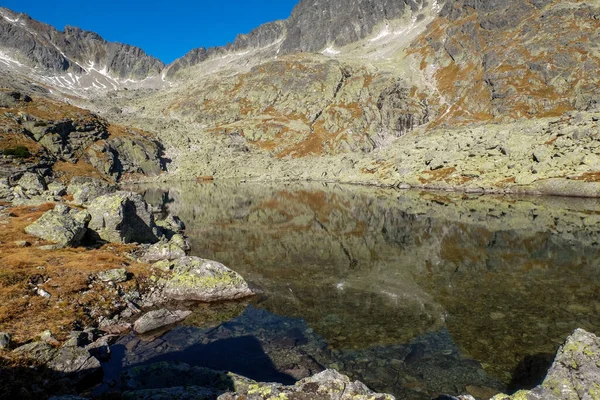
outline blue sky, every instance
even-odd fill
[[[165,0],[107,0],[101,1],[49,0],[0,0],[0,6],[28,14],[33,18],[52,25],[61,30],[67,25],[79,26],[83,29],[97,32],[107,40],[130,44],[141,47],[148,53],[168,63],[181,56],[193,48],[224,45],[232,41],[238,33],[246,33],[263,23],[288,17],[293,7],[300,0]]]

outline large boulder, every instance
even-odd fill
[[[140,195],[132,192],[119,191],[114,193],[101,196],[92,201],[88,207],[91,218],[88,227],[92,231],[96,232],[100,239],[108,242],[117,243],[156,243],[158,239],[156,234],[157,230],[153,215],[148,204],[143,199]]]
[[[100,363],[96,358],[91,355],[89,351],[83,348],[75,346],[65,346],[57,351],[52,360],[48,363],[48,367],[62,376],[66,376],[72,381],[77,383],[95,380],[102,377],[102,368]]]
[[[74,177],[67,188],[67,193],[73,196],[73,203],[80,205],[86,204],[89,202],[98,197],[115,191],[117,188],[102,180],[93,178],[86,178]]]
[[[581,399],[592,400],[600,399],[600,338],[582,329],[577,329],[567,339],[564,345],[559,348],[553,364],[542,384],[530,391],[520,391],[511,396],[501,394],[496,396],[491,400],[577,400]]]
[[[90,214],[84,210],[78,211],[61,204],[57,204],[53,210],[48,211],[32,224],[26,227],[25,231],[29,234],[62,246],[77,246],[87,231],[86,225],[90,220]]]
[[[191,311],[185,311],[179,310],[173,311],[165,309],[161,309],[148,312],[134,322],[134,331],[141,334],[149,332],[157,329],[166,326],[182,321],[191,314]]]
[[[195,301],[209,302],[240,299],[254,294],[243,277],[220,263],[195,257],[183,257],[173,261],[161,261],[153,265],[167,274],[158,281],[160,301],[167,301],[171,300],[184,301],[190,300]]]

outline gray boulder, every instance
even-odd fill
[[[183,363],[161,362],[133,367],[126,370],[121,376],[121,388],[124,398],[129,400],[184,399],[214,399],[225,400],[244,399],[253,400],[276,399],[321,400],[394,400],[393,396],[386,394],[375,393],[358,381],[352,381],[346,376],[334,370],[327,370],[308,378],[303,379],[294,385],[287,386],[277,383],[267,383],[255,381],[231,372],[224,372],[193,366]]]
[[[148,205],[139,194],[128,192],[121,191],[114,193],[101,196],[92,201],[88,208],[91,218],[88,228],[97,233],[100,239],[114,243],[156,243],[158,239],[156,234],[157,228],[155,224],[153,215]]]
[[[66,194],[67,193],[65,185],[59,182],[56,181],[49,184],[48,185],[47,189],[50,195],[53,196],[62,196]]]
[[[191,314],[191,311],[184,311],[180,310],[172,311],[164,309],[152,311],[145,314],[137,320],[135,322],[133,327],[135,332],[142,334],[155,330],[162,327],[182,321]]]
[[[70,210],[66,205],[58,204],[54,209],[46,212],[36,221],[32,224],[26,227],[25,231],[29,234],[54,243],[64,247],[78,245],[81,240],[84,236],[87,230],[86,226],[90,219],[90,214],[86,211]]]
[[[118,269],[113,269],[97,273],[97,278],[103,282],[110,282],[117,283],[124,282],[128,280],[127,270],[123,268]]]
[[[176,216],[170,214],[164,219],[156,221],[156,225],[161,227],[163,229],[171,231],[176,233],[180,233],[185,230],[185,226],[183,222]]]
[[[89,351],[83,348],[74,346],[65,346],[56,352],[56,353],[47,366],[60,375],[68,376],[71,381],[76,382],[88,381],[102,376],[102,368],[100,363],[96,358],[91,355]]]
[[[576,329],[567,339],[564,345],[560,347],[553,363],[545,379],[541,385],[530,391],[520,391],[511,396],[502,394],[494,396],[492,400],[556,400],[587,399],[592,400],[600,398],[600,338],[582,329]]]
[[[11,341],[12,340],[11,335],[5,332],[0,332],[0,349],[6,349],[10,347]]]
[[[55,348],[44,342],[40,341],[35,341],[19,347],[13,350],[13,354],[18,356],[23,357],[34,360],[40,363],[48,363],[53,359],[57,352]]]
[[[181,234],[174,234],[169,241],[162,241],[148,247],[144,252],[142,259],[145,262],[154,262],[164,260],[174,260],[186,256],[191,248],[187,240]]]
[[[73,196],[73,203],[80,205],[86,204],[98,197],[115,191],[117,189],[106,182],[99,179],[87,178],[73,178],[67,189],[67,193]]]
[[[220,263],[195,257],[183,257],[174,261],[160,261],[153,266],[168,273],[167,277],[160,279],[158,283],[160,290],[160,300],[196,301],[209,302],[238,299],[250,296],[254,294],[243,277]]]
[[[24,193],[29,196],[35,196],[39,195],[47,189],[46,181],[41,176],[36,173],[31,172],[27,172],[17,181],[17,185],[21,187]]]
[[[273,383],[263,383],[259,382],[251,385],[236,385],[235,392],[227,392],[218,397],[218,400],[239,400],[244,399],[255,400],[262,399],[264,396],[270,398],[282,399],[295,398],[309,400],[315,399],[326,400],[369,400],[373,399],[386,400],[395,400],[394,396],[389,394],[375,393],[360,381],[351,381],[348,376],[342,374],[335,370],[328,369],[308,378],[302,379],[294,385],[289,386]]]

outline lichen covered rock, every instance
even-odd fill
[[[96,232],[100,239],[114,243],[154,243],[158,241],[155,231],[156,227],[153,216],[148,205],[139,194],[128,192],[120,191],[115,193],[101,196],[97,198],[89,205],[88,210],[91,215],[91,219],[88,228]]]
[[[161,261],[155,264],[154,267],[167,273],[167,275],[158,281],[160,300],[173,300],[184,301],[188,300],[208,302],[239,299],[253,295],[252,291],[245,280],[236,272],[217,262],[194,257],[183,257],[174,261]]]
[[[154,262],[164,260],[174,260],[186,256],[190,250],[190,246],[187,240],[180,234],[173,235],[169,241],[162,241],[148,247],[143,253],[142,260],[146,262]]]
[[[491,400],[577,400],[581,399],[592,400],[600,399],[600,338],[582,329],[577,329],[567,339],[564,345],[559,348],[553,364],[542,384],[530,391],[520,391],[511,396],[501,394],[496,396]]]
[[[83,210],[82,211],[72,210],[67,206],[59,204],[52,210],[46,212],[36,221],[32,224],[26,227],[25,231],[29,234],[62,246],[77,246],[84,236],[87,230],[86,225],[90,220],[90,216],[88,212]]]

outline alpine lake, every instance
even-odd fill
[[[541,382],[558,348],[575,328],[581,328],[600,335],[600,200],[552,197],[516,197],[440,192],[409,191],[318,183],[296,184],[218,183],[191,183],[165,187],[135,186],[150,204],[181,217],[192,245],[192,255],[218,261],[240,273],[259,294],[243,302],[177,305],[194,312],[182,324],[148,336],[124,336],[113,347],[113,360],[105,365],[106,380],[115,379],[123,368],[160,361],[177,362],[235,372],[256,380],[289,384],[330,367],[367,384],[372,390],[394,394],[399,399],[433,399],[442,394],[470,394],[484,400],[497,393],[532,387]]]

